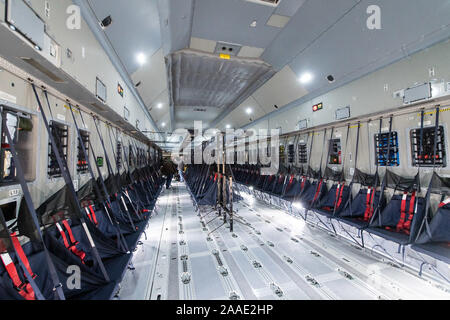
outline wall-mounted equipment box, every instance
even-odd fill
[[[332,139],[330,140],[329,149],[330,147],[329,154],[329,159],[328,163],[331,164],[340,164],[342,163],[341,156],[341,151],[342,153],[341,146],[341,140],[339,139]]]
[[[298,163],[301,164],[306,164],[308,161],[308,155],[307,144],[305,143],[299,143],[298,146]]]
[[[307,119],[303,119],[305,120],[300,120],[298,123],[297,128],[298,126],[298,130],[302,130],[307,128],[308,124]]]
[[[437,129],[432,127],[423,128],[422,133],[420,128],[414,129],[410,131],[412,162],[413,167],[446,167],[446,157],[445,136],[444,127],[440,125]]]
[[[419,85],[405,90],[403,100],[404,104],[410,104],[416,102],[431,99],[432,95],[431,83],[424,83],[426,84]]]
[[[106,103],[107,95],[107,89],[103,82],[97,77],[96,80],[96,97],[101,101],[104,103]]]
[[[45,24],[31,8],[22,0],[8,0],[6,4],[6,21],[9,25],[11,29],[18,32],[23,36],[29,40],[39,51],[44,47],[44,42]]]
[[[350,106],[346,106],[348,107],[341,108],[336,110],[336,120],[342,120],[350,118]]]
[[[375,165],[387,167],[392,167],[401,165],[400,164],[398,135],[396,131],[390,132],[392,133],[387,132],[379,134],[375,134],[374,138],[375,140]]]

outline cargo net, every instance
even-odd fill
[[[346,180],[345,179],[343,171],[335,171],[328,167],[326,167],[325,172],[323,177],[327,180],[332,181],[338,182],[342,182]]]
[[[419,234],[417,242],[421,244],[430,242],[439,243],[450,249],[450,178],[442,177],[435,173],[434,172],[427,192],[427,209],[426,216],[422,224]],[[431,205],[432,196],[440,198],[438,201],[433,201],[434,205]]]
[[[393,189],[396,191],[411,192],[416,191],[420,193],[420,180],[419,173],[413,177],[403,177],[396,174],[386,169],[386,173],[384,179],[385,187]]]
[[[353,183],[368,187],[377,187],[380,185],[380,181],[378,173],[377,173],[373,175],[367,174],[355,168],[353,176]]]
[[[79,219],[81,213],[78,212],[77,206],[73,201],[68,187],[65,186],[49,198],[36,209],[37,217],[40,225],[44,230],[66,219]],[[17,224],[20,234],[28,237],[33,241],[39,241],[40,238],[34,224],[30,213],[24,201],[23,200],[19,211]]]

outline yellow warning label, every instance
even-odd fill
[[[231,56],[230,55],[221,53],[220,56],[221,59],[230,60]]]

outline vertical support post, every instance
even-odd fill
[[[233,232],[233,179],[232,175],[230,175],[229,180],[229,191],[230,209],[230,232]]]

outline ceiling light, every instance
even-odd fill
[[[230,123],[229,125],[228,123],[226,126],[226,129],[230,129],[231,127]]]
[[[162,103],[158,103],[157,106],[158,109],[162,109],[163,106]]]
[[[147,61],[147,58],[145,54],[141,53],[140,52],[137,56],[137,60],[140,65],[144,65]]]
[[[163,121],[161,124],[162,127],[165,127],[166,125],[165,121],[164,123]]]
[[[257,21],[256,20],[252,21],[252,23],[250,24],[250,28],[251,27],[255,28],[257,25]]]
[[[312,81],[313,77],[314,76],[310,73],[308,72],[304,72],[306,73],[303,73],[299,79],[299,82],[303,84],[306,84]]]
[[[9,26],[11,30],[16,31],[16,27],[14,25],[10,24]]]
[[[250,113],[251,115],[253,111],[252,108],[247,108],[246,111],[246,113],[250,115]]]

